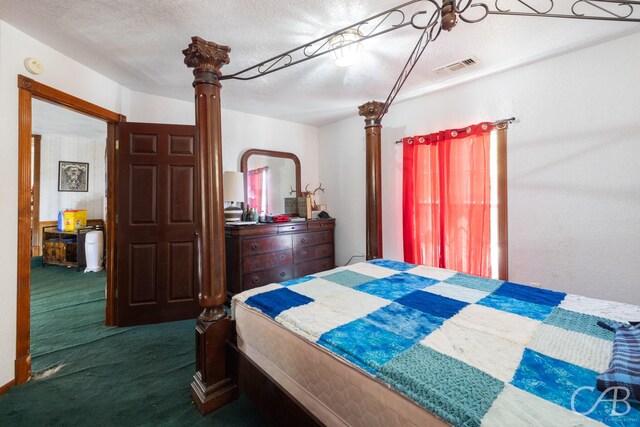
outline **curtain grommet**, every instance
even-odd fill
[[[423,137],[419,138],[419,142],[422,143],[426,142],[425,141],[425,139],[426,138]]]
[[[452,137],[457,137],[458,135],[459,134],[455,131],[452,131],[451,134]]]

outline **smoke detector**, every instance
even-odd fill
[[[44,71],[44,67],[42,63],[39,59],[30,57],[31,58],[26,58],[24,61],[24,65],[28,72],[32,74],[38,75],[43,73]]]
[[[480,61],[474,56],[470,56],[451,63],[431,70],[436,74],[440,75],[454,73],[473,66],[477,64]]]

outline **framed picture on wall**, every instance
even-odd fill
[[[88,192],[89,167],[89,163],[65,161],[59,161],[58,187],[58,191],[63,192]]]

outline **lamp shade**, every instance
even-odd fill
[[[230,171],[225,171],[223,175],[223,195],[224,201],[231,202],[244,202],[245,197],[244,190],[244,175],[242,172]]]

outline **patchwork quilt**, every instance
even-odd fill
[[[640,319],[640,307],[590,298],[463,274],[453,271],[386,260],[373,260],[247,291],[235,296],[231,305],[243,304],[270,317],[286,328],[322,347],[409,398],[435,415],[456,426],[498,426],[539,425],[543,426],[640,425],[640,404],[616,387],[603,394],[596,387],[597,376],[607,369],[612,355],[614,332],[597,324],[621,325]]]

